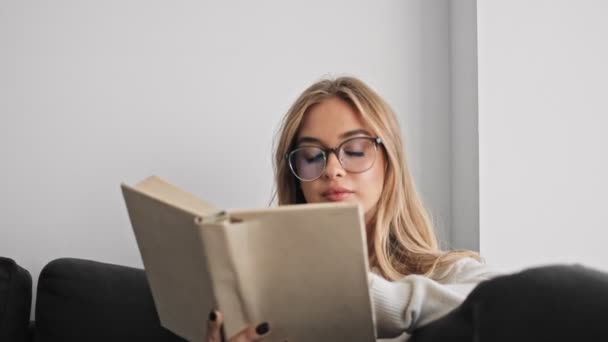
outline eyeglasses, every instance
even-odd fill
[[[347,172],[356,173],[361,173],[370,169],[373,165],[376,159],[377,153],[377,146],[383,142],[380,138],[366,137],[356,137],[344,141],[337,148],[323,148],[316,146],[304,146],[297,148],[286,154],[290,169],[295,176],[302,181],[312,181],[318,179],[325,171],[329,154],[334,153],[342,166]]]

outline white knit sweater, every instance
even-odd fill
[[[460,304],[478,283],[499,274],[483,263],[471,258],[463,258],[442,271],[442,277],[436,280],[420,275],[408,275],[396,281],[389,281],[370,271],[370,291],[374,307],[374,311],[378,341],[406,341],[410,333],[416,328],[422,326],[443,316]]]

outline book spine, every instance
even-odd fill
[[[230,232],[233,227],[228,214],[221,212],[217,214],[197,221],[201,234],[201,238],[206,254],[206,260],[212,285],[217,308],[222,312],[224,319],[224,326],[227,336],[231,336],[240,330],[244,325],[249,323],[250,318],[245,307],[246,300],[243,295],[242,286],[237,266],[235,262],[235,256],[233,243]]]

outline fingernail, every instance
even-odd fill
[[[209,316],[209,320],[211,321],[215,321],[217,318],[217,313],[216,315],[215,311],[211,311],[210,315]]]
[[[258,335],[263,335],[267,333],[270,329],[269,324],[266,322],[265,322],[258,325],[255,330]]]

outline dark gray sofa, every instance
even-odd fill
[[[64,258],[52,261],[43,268],[39,277],[35,310],[35,320],[30,323],[30,308],[32,292],[31,278],[28,272],[9,259],[0,258],[0,341],[20,342],[29,341],[39,342],[124,341],[183,342],[184,340],[164,328],[160,324],[144,271],[140,269],[80,259]]]
[[[528,269],[520,272],[495,278],[479,284],[460,306],[442,318],[417,330],[409,342],[422,342],[445,341],[451,342],[478,341],[506,342],[517,341],[551,342],[558,341],[580,342],[608,341],[608,274],[578,265],[554,265]]]
[[[46,265],[40,274],[37,292],[35,320],[30,323],[30,312],[32,289],[30,274],[12,260],[0,257],[0,341],[16,342],[129,341],[158,341],[175,342],[184,340],[160,326],[144,271],[140,269],[80,259],[64,258],[55,260]],[[608,274],[580,266],[559,265],[536,268],[482,282],[467,298],[463,304],[442,318],[416,330],[409,342],[448,342],[465,341],[488,342],[517,341],[603,341],[608,339]]]
[[[0,257],[0,341],[27,341],[31,339],[29,327],[30,310],[32,297],[32,280],[29,272],[15,263],[15,261],[11,259]]]

